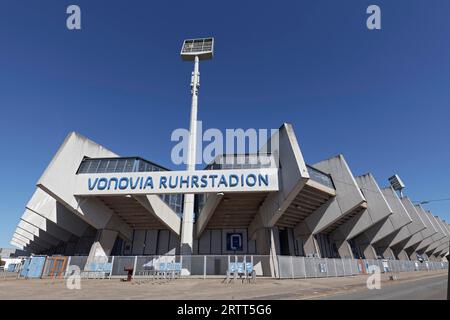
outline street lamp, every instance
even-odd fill
[[[212,59],[213,55],[214,42],[214,38],[210,37],[209,38],[191,39],[184,40],[180,55],[183,61],[194,61],[194,71],[192,72],[191,83],[191,93],[192,97],[190,121],[189,144],[187,156],[187,172],[195,171],[196,159],[196,146],[197,124],[198,94],[200,84],[199,61],[202,60]],[[185,194],[184,198],[183,217],[181,235],[181,255],[191,255],[193,246],[194,203],[194,194]]]
[[[405,187],[404,183],[403,182],[397,174],[396,174],[388,178],[388,179],[392,187],[395,191],[399,191],[401,197],[403,197],[403,193],[402,191]]]

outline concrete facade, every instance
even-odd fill
[[[414,259],[417,254],[440,259],[448,253],[449,228],[447,223],[427,212],[420,206],[416,206],[406,197],[400,198],[391,187],[380,186],[371,173],[355,177],[342,154],[310,165],[306,163],[292,125],[285,123],[273,138],[279,143],[270,151],[278,169],[278,191],[222,193],[207,193],[196,196],[197,212],[192,235],[193,255],[237,255],[256,254],[269,256],[273,273],[277,273],[279,255],[358,258]],[[115,171],[121,162],[124,166],[120,172],[132,172],[141,171],[140,165],[147,162],[163,172],[168,170],[140,158],[125,158],[72,131],[67,137],[40,178],[11,239],[11,244],[28,253],[41,254],[88,255],[88,261],[112,255],[179,255],[182,218],[177,206],[172,200],[179,198],[155,194],[136,195],[84,196],[75,194],[80,180],[78,176],[84,174],[83,164],[91,168],[95,163],[98,177]],[[147,168],[142,167],[143,172],[155,170]],[[233,158],[237,155],[225,155]]]

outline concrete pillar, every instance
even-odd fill
[[[372,245],[368,244],[364,249],[363,252],[366,259],[377,259],[377,255],[375,249]]]
[[[317,248],[316,240],[314,236],[315,235],[310,234],[308,235],[299,235],[299,238],[301,238],[303,245],[303,249],[305,256],[309,256],[313,255],[320,254]]]
[[[276,226],[271,228],[261,228],[256,231],[257,236],[256,238],[257,246],[257,250],[258,254],[263,255],[269,255],[270,259],[270,266],[272,277],[279,278],[278,259],[277,255],[280,254],[280,248],[278,228]]]
[[[403,260],[408,261],[410,260],[408,255],[405,250],[401,250],[398,254],[397,256],[399,260]]]
[[[294,237],[300,239],[301,239],[301,243],[303,244],[303,251],[305,256],[309,256],[317,254],[320,254],[320,250],[318,249],[318,245],[315,238],[313,234],[307,225],[305,224],[300,223],[294,230]]]
[[[410,253],[408,256],[409,259],[415,261],[417,260],[417,254],[414,250],[414,252]]]
[[[97,235],[97,240],[92,244],[87,261],[86,265],[87,265],[93,262],[107,262],[107,257],[110,255],[117,237],[118,233],[117,231],[102,229],[104,230],[98,230]]]
[[[279,276],[278,255],[280,252],[279,232],[277,227],[273,227],[269,229],[270,239],[270,253],[271,271],[272,277],[278,278]]]
[[[396,257],[392,249],[388,247],[389,248],[386,248],[383,252],[383,257],[387,259],[397,260],[396,259]]]
[[[354,259],[351,248],[347,240],[336,240],[335,243],[337,247],[339,255],[342,258],[349,258]]]

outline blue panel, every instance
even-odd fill
[[[14,272],[16,265],[17,264],[12,263],[8,265],[7,271],[10,272]]]
[[[24,261],[23,265],[20,275],[22,277],[26,277],[28,272],[29,265],[31,260],[31,258],[28,258]]]
[[[31,261],[28,268],[27,278],[40,278],[45,264],[46,258],[45,256],[35,256],[31,258]]]

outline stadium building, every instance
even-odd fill
[[[338,155],[313,164],[306,163],[293,127],[286,122],[267,142],[266,147],[253,154],[225,154],[218,157],[201,171],[195,168],[197,107],[199,84],[199,61],[213,57],[214,38],[185,40],[181,52],[182,60],[194,61],[191,85],[192,102],[187,171],[173,171],[139,157],[121,156],[99,144],[73,132],[68,135],[40,178],[12,237],[11,244],[31,254],[87,256],[87,262],[100,257],[117,256],[179,256],[192,258],[199,255],[257,255],[269,257],[271,274],[276,276],[280,257],[289,256],[328,258],[417,260],[418,256],[439,261],[448,254],[450,229],[448,224],[397,192],[396,184],[380,185],[371,173],[355,177],[343,155]]]
[[[260,155],[229,155],[222,157],[194,175],[184,175],[138,157],[122,157],[102,146],[74,132],[68,135],[37,183],[35,191],[27,205],[11,241],[13,245],[29,253],[55,255],[180,255],[182,246],[181,237],[183,226],[183,193],[176,191],[184,187],[195,187],[195,218],[191,234],[192,255],[212,255],[245,254],[307,256],[335,258],[363,258],[416,259],[417,254],[440,260],[448,253],[449,233],[450,229],[447,223],[405,197],[399,197],[392,187],[380,186],[371,173],[354,177],[345,158],[340,155],[310,165],[306,164],[297,138],[291,125],[285,124],[279,129],[279,149],[271,151],[278,155],[279,168],[271,156],[263,162]],[[242,157],[245,163],[236,168],[223,158]],[[196,176],[199,183],[186,182]],[[209,178],[202,186],[203,175]],[[216,176],[215,185],[211,181],[211,176]]]

